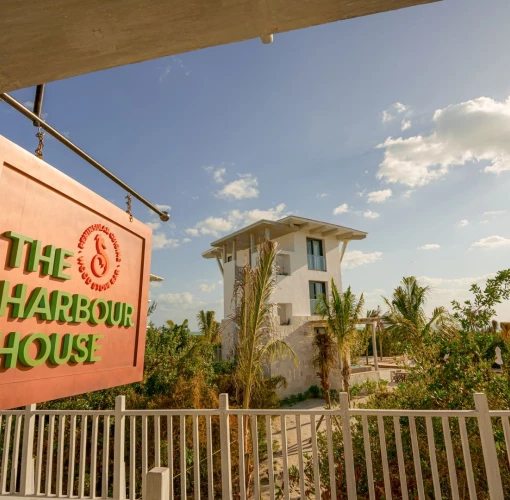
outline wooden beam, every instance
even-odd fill
[[[321,233],[321,236],[324,237],[332,235],[338,232],[339,230],[338,228],[334,228],[329,230],[328,230]]]
[[[310,234],[315,234],[321,232],[327,228],[329,226],[323,225],[322,225],[318,227],[310,230]]]
[[[342,247],[340,255],[340,263],[342,263],[344,256],[348,243],[348,241],[344,241],[342,245]]]
[[[346,19],[430,3],[438,0],[358,0],[354,1],[324,0],[305,1],[281,0],[134,0],[1,0],[0,45],[2,49],[0,76],[0,93],[97,71],[209,47],[262,37],[269,42],[269,35]]]
[[[217,254],[216,256],[216,260],[219,268],[222,275],[223,277],[224,275],[224,269],[219,256]]]

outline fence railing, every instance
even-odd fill
[[[510,410],[489,411],[485,394],[474,394],[474,409],[460,411],[380,410],[349,408],[348,395],[341,393],[340,408],[332,410],[273,409],[261,410],[229,409],[227,394],[221,394],[219,408],[211,410],[126,410],[123,396],[118,396],[113,411],[60,411],[38,410],[34,404],[23,410],[0,412],[0,494],[21,497],[148,499],[147,479],[150,469],[168,467],[169,486],[164,499],[184,498],[315,498],[404,498],[482,498],[503,499],[510,490]]]

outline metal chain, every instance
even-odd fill
[[[132,197],[131,194],[127,194],[125,198],[126,198],[127,201],[126,202],[127,205],[126,212],[129,216],[129,219],[131,223],[133,220],[133,216],[131,210],[132,201]]]
[[[38,131],[35,136],[38,138],[39,142],[37,147],[35,151],[35,155],[40,159],[43,159],[44,138],[45,134],[45,133],[39,125],[38,127]]]

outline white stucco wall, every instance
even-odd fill
[[[277,275],[277,288],[272,298],[273,303],[284,305],[280,311],[275,310],[276,335],[289,344],[296,354],[300,365],[295,365],[290,358],[275,361],[270,368],[271,375],[283,375],[287,381],[287,387],[279,392],[281,396],[303,392],[313,385],[319,385],[319,381],[312,363],[313,349],[313,324],[309,321],[319,318],[311,316],[309,288],[309,281],[326,282],[326,291],[330,294],[330,281],[332,277],[339,289],[342,290],[340,255],[340,242],[333,236],[325,237],[303,230],[275,239],[281,254],[290,269],[290,274],[286,276]],[[225,319],[222,323],[222,355],[224,359],[231,354],[233,345],[233,324],[228,320],[233,310],[232,296],[234,285],[235,264],[233,260],[224,264],[224,314]],[[307,238],[319,239],[323,241],[323,249],[326,260],[326,271],[308,270]],[[332,374],[332,388],[340,390],[342,385],[340,370],[334,370]],[[249,250],[244,250],[237,253],[237,265],[242,266],[249,261]],[[289,325],[279,325],[280,321],[290,317],[291,321]],[[258,255],[254,253],[252,259],[254,266]]]

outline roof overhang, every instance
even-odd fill
[[[366,238],[367,233],[350,228],[334,224],[296,216],[287,216],[277,221],[261,220],[217,240],[211,243],[211,248],[202,254],[203,257],[209,259],[222,256],[224,246],[228,254],[233,248],[233,242],[235,241],[237,250],[244,250],[250,248],[250,244],[252,236],[256,244],[265,238],[266,230],[269,230],[270,239],[272,240],[286,235],[295,232],[303,230],[309,231],[310,235],[318,238],[329,236],[334,236],[339,241],[361,240]]]
[[[186,52],[198,49],[230,43],[351,18],[434,2],[439,0],[355,0],[351,1],[329,0],[298,1],[294,0],[45,0],[2,0],[0,22],[0,93],[119,66]]]

